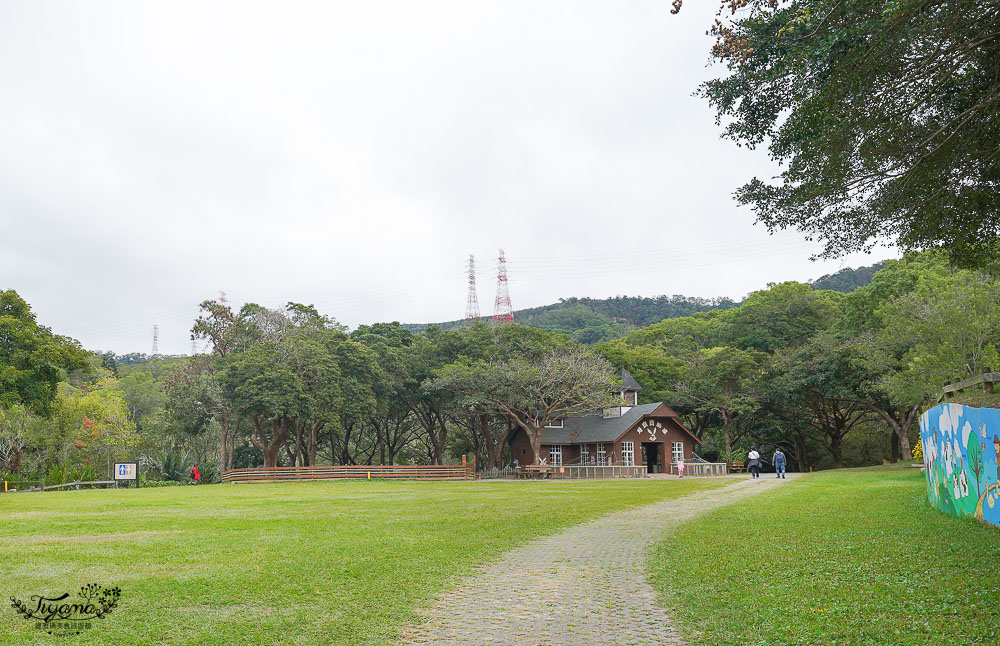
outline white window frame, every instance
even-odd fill
[[[557,419],[552,419],[547,422],[545,428],[564,428],[564,418],[555,418]]]
[[[634,447],[634,443],[630,441],[623,441],[621,445],[622,462],[623,466],[634,466],[635,454]]]
[[[672,442],[672,461],[675,463],[684,461],[684,444],[681,442]]]
[[[589,445],[584,444],[580,446],[581,456],[581,464],[585,465],[589,463],[590,459]]]
[[[562,445],[551,445],[549,448],[549,461],[552,466],[563,466],[563,449]]]
[[[607,466],[607,462],[606,445],[601,443],[597,445],[596,455],[597,453],[597,462],[598,466]]]

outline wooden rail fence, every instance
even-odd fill
[[[950,398],[953,394],[975,386],[982,385],[983,392],[990,393],[995,393],[995,384],[1000,382],[1000,373],[993,372],[988,367],[983,374],[978,375],[953,383],[943,382],[942,387],[944,400]]]
[[[81,486],[111,486],[117,488],[118,486],[118,482],[114,480],[100,480],[96,481],[76,481],[53,485],[44,486],[44,490],[51,490],[72,487],[79,490]]]
[[[463,465],[424,465],[372,466],[342,465],[336,466],[252,468],[236,469],[223,472],[221,482],[259,482],[331,479],[359,479],[382,478],[409,479],[467,479],[475,473]]]
[[[685,476],[722,476],[728,473],[727,463],[693,462],[689,462],[685,461]],[[677,468],[676,463],[671,463],[670,468],[670,473],[677,474]]]
[[[647,466],[633,466],[611,465],[606,466],[586,465],[527,465],[518,472],[518,477],[540,477],[558,479],[599,479],[622,478],[644,478],[647,474]]]

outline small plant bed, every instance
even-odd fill
[[[1000,556],[1000,531],[973,521],[953,518],[931,508],[926,499],[924,474],[905,465],[894,466],[838,470],[813,474],[756,498],[709,513],[677,527],[653,548],[650,559],[651,581],[677,625],[692,644],[728,645],[847,644],[1000,644],[1000,578],[996,575]]]

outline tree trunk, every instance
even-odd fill
[[[432,433],[431,437],[433,448],[433,456],[435,465],[444,465],[443,455],[447,436],[447,430],[445,418],[439,412],[436,416],[436,420],[440,430],[440,433]]]
[[[901,457],[905,460],[912,459],[912,451],[909,439],[909,429],[920,408],[920,402],[905,412],[897,406],[891,406],[889,411],[869,402],[865,404],[867,408],[878,415],[890,426],[898,440]]]
[[[295,430],[294,457],[292,461],[292,466],[296,466],[297,463],[300,463],[303,455],[302,446],[302,424],[296,420],[294,427]]]
[[[806,472],[808,469],[805,439],[801,431],[797,431],[795,436],[796,454],[796,459],[798,466],[800,472]]]
[[[542,430],[534,427],[528,435],[533,454],[533,460],[532,464],[537,465],[540,461],[540,455],[542,435]]]
[[[225,471],[228,462],[229,446],[228,438],[230,422],[228,418],[223,418],[220,423],[220,449],[219,460],[220,470]]]
[[[486,468],[499,468],[501,461],[501,456],[503,448],[510,431],[510,424],[507,425],[508,429],[498,440],[494,440],[489,423],[489,415],[485,413],[481,413],[478,419],[485,446],[487,461]]]
[[[830,440],[829,451],[834,460],[835,468],[843,468],[842,447],[842,435],[838,429],[834,429],[829,435]]]
[[[732,449],[730,435],[730,421],[731,417],[729,411],[723,408],[719,410],[722,415],[724,425],[723,429],[724,443],[725,449],[728,454]]]
[[[379,464],[384,466],[386,457],[386,435],[388,431],[388,422],[384,425],[380,423],[379,419],[376,417],[372,417],[370,421],[371,426],[375,429],[377,446],[376,447],[376,451],[379,456]]]
[[[343,440],[341,448],[341,456],[340,456],[342,464],[347,465],[354,464],[353,456],[350,453],[350,440],[353,429],[353,423],[344,425],[344,431]]]
[[[227,458],[226,466],[227,470],[233,470],[233,465],[235,450],[236,439],[239,435],[241,421],[241,417],[237,417],[235,421],[235,426],[231,426],[231,432],[229,436],[229,452]]]
[[[307,453],[308,457],[308,466],[316,466],[316,457],[319,441],[319,431],[323,424],[321,421],[317,421],[312,424],[309,432]]]
[[[286,439],[290,425],[295,422],[295,418],[288,418],[284,416],[279,416],[272,421],[271,438],[267,437],[262,428],[262,419],[258,416],[254,416],[253,420],[254,428],[251,438],[254,445],[261,449],[264,457],[264,468],[273,468],[277,466],[279,452]]]
[[[920,405],[918,404],[909,410],[906,415],[901,426],[899,433],[900,446],[902,454],[903,460],[911,460],[913,456],[912,450],[909,439],[909,430],[913,422],[918,416]]]

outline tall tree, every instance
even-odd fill
[[[241,418],[232,403],[232,399],[223,395],[222,383],[217,377],[226,366],[232,352],[246,349],[252,342],[252,332],[246,321],[240,318],[223,299],[203,301],[200,305],[201,313],[192,327],[191,336],[193,340],[208,340],[211,344],[210,359],[206,361],[195,360],[181,370],[176,377],[177,386],[191,386],[198,382],[198,390],[204,399],[194,398],[186,405],[209,410],[219,423],[219,464],[222,471],[233,467],[236,439],[240,432]],[[201,415],[196,411],[189,410],[186,414],[190,417]]]
[[[740,438],[732,436],[732,422],[736,416],[752,414],[759,406],[762,398],[761,385],[763,369],[767,355],[755,351],[729,347],[716,347],[702,350],[694,354],[687,363],[683,377],[676,383],[675,398],[679,404],[684,404],[698,412],[708,414],[717,413],[722,418],[724,447],[727,452],[732,451],[732,444]]]
[[[450,391],[506,416],[525,432],[531,444],[536,462],[540,454],[542,434],[545,427],[553,418],[589,413],[621,403],[615,391],[620,389],[620,380],[611,365],[594,353],[580,349],[573,348],[566,351],[555,353],[533,361],[517,359],[493,363],[482,361],[467,363],[454,363],[441,370],[437,379],[427,386],[437,391]]]
[[[15,405],[6,410],[0,408],[0,464],[3,472],[19,474],[25,450],[30,440],[29,429],[31,414],[24,406]]]
[[[810,285],[796,282],[770,284],[768,289],[754,292],[737,308],[719,314],[719,324],[724,342],[716,345],[731,345],[741,348],[771,353],[780,348],[798,345],[806,341],[819,331],[829,328],[839,315],[838,303],[844,297],[839,292],[815,291]]]
[[[73,340],[53,334],[49,328],[39,325],[28,304],[12,290],[0,291],[0,410],[19,403],[40,414],[47,414],[56,396],[57,384],[68,370],[89,370],[88,354]]]
[[[872,377],[867,369],[864,358],[864,346],[852,339],[843,339],[830,332],[822,332],[800,346],[786,349],[776,353],[772,361],[767,387],[767,394],[772,412],[789,427],[820,443],[831,456],[836,467],[843,467],[843,443],[846,436],[871,414],[866,398],[870,390]]]
[[[760,222],[773,230],[794,227],[825,243],[823,256],[832,257],[867,248],[884,239],[904,249],[945,247],[955,260],[977,267],[989,262],[1000,247],[1000,10],[995,2],[956,0],[745,0],[724,3],[712,31],[718,39],[712,54],[729,67],[729,76],[704,83],[702,91],[726,123],[725,136],[751,148],[767,141],[772,158],[785,166],[776,184],[755,178],[737,192],[738,201],[752,206]]]
[[[942,381],[951,381],[977,374],[999,365],[1000,325],[1000,284],[993,278],[981,273],[962,270],[943,275],[936,273],[922,275],[915,289],[883,305],[878,312],[883,324],[877,339],[884,345],[896,344],[905,348],[898,369],[886,374],[883,381],[887,390],[899,399],[917,400],[921,397],[928,399],[939,394]]]
[[[251,442],[263,452],[265,468],[277,466],[278,455],[296,421],[308,408],[308,396],[302,381],[289,362],[287,349],[273,344],[260,344],[233,356],[221,376],[224,396],[236,412],[250,420],[251,426]]]

